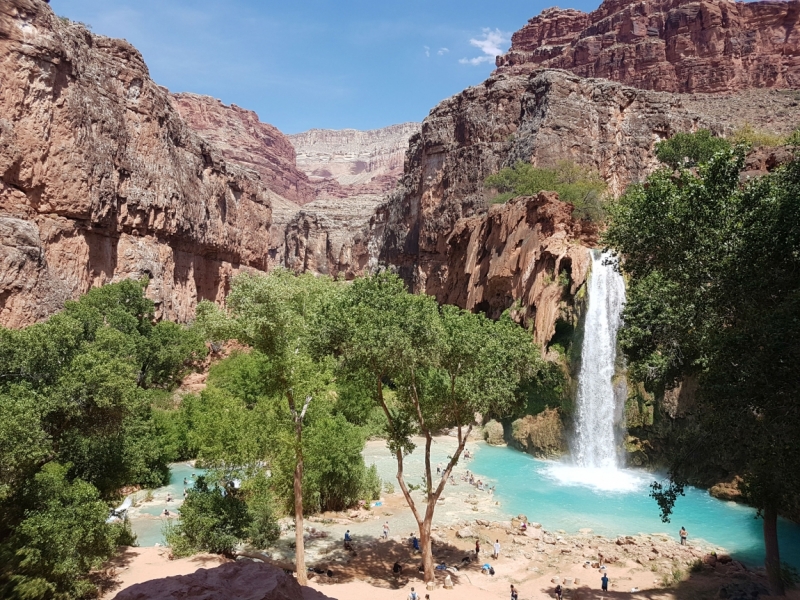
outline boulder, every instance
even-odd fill
[[[466,538],[471,538],[478,537],[472,529],[468,527],[464,527],[456,532],[456,536],[463,539]]]
[[[288,574],[283,570],[272,565],[250,561],[239,561],[227,563],[210,569],[200,569],[191,574],[151,580],[128,587],[117,594],[116,600],[175,600],[179,599],[206,600],[332,600],[327,596],[310,588],[300,586],[292,574]]]
[[[484,427],[483,432],[485,441],[491,445],[505,445],[504,432],[502,424],[495,420],[490,420]]]

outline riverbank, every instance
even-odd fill
[[[766,589],[764,571],[727,556],[725,547],[701,539],[690,526],[690,544],[681,547],[676,536],[638,529],[641,523],[623,503],[626,494],[637,494],[647,500],[647,493],[626,480],[624,492],[578,487],[558,470],[559,463],[537,461],[514,450],[493,448],[474,438],[467,446],[473,459],[462,460],[454,472],[455,485],[449,483],[437,506],[433,525],[434,559],[456,570],[438,572],[436,592],[430,592],[432,600],[449,595],[460,600],[484,598],[507,598],[510,584],[517,586],[523,599],[552,598],[556,579],[569,590],[565,598],[646,598],[650,600],[679,600],[685,598],[717,598],[722,587],[731,599]],[[424,588],[418,567],[420,556],[413,554],[408,537],[419,529],[395,481],[396,463],[382,441],[371,441],[363,451],[367,464],[376,464],[386,485],[380,501],[358,510],[313,515],[306,518],[306,564],[334,576],[314,575],[311,585],[333,598],[372,600],[407,597],[411,587]],[[126,549],[124,564],[117,573],[120,586],[176,574],[185,574],[205,566],[206,556],[170,561],[168,548]],[[294,561],[294,521],[282,518],[282,536],[268,552],[270,562],[283,566]],[[454,451],[457,440],[446,436],[433,440],[433,469]],[[408,483],[420,483],[423,471],[422,452],[417,450],[404,461]],[[602,531],[580,526],[581,520],[610,512],[614,514]],[[589,493],[591,515],[577,509],[571,502],[578,492]],[[552,526],[560,511],[570,513],[574,529],[569,531]],[[532,462],[544,473],[539,479],[515,463],[516,459]],[[599,596],[601,573],[609,574],[611,595]],[[345,551],[341,540],[348,529],[354,540],[354,553]],[[536,510],[513,513],[516,501],[533,502]],[[487,552],[496,539],[502,544],[499,560],[490,559]],[[520,515],[542,523],[532,524],[524,533],[520,528]],[[468,483],[468,472],[485,483],[483,491]],[[400,578],[391,577],[391,568],[396,560],[404,566]],[[495,569],[494,577],[481,572],[480,565],[488,561]],[[456,593],[442,587],[449,571]],[[475,562],[474,547],[478,539],[484,551]],[[411,492],[419,507],[425,506],[420,491]],[[710,507],[728,506],[705,495]],[[391,529],[387,540],[380,539],[386,521]],[[554,495],[547,497],[548,485],[556,486]],[[121,587],[103,597],[110,600]],[[715,524],[724,528],[724,519]],[[748,515],[747,522],[758,523]]]

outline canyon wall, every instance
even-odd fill
[[[404,123],[373,130],[361,131],[352,129],[336,130],[313,129],[305,132],[288,136],[297,153],[297,166],[305,172],[316,189],[318,198],[344,198],[374,195],[380,197],[395,187],[403,172],[404,158],[409,138],[420,130],[420,123]]]
[[[640,181],[656,167],[654,144],[680,131],[692,131],[704,127],[723,135],[745,122],[776,118],[784,131],[800,120],[800,109],[795,95],[772,90],[746,90],[735,95],[679,94],[638,89],[605,79],[584,78],[566,71],[549,69],[523,73],[500,69],[480,85],[468,89],[440,103],[423,122],[421,133],[412,137],[401,187],[379,208],[371,226],[380,252],[380,261],[397,269],[413,289],[431,294],[441,301],[454,302],[465,307],[488,307],[493,315],[519,301],[525,305],[524,319],[536,321],[539,342],[548,340],[552,318],[543,319],[548,325],[539,331],[537,313],[558,314],[562,300],[553,296],[532,298],[529,290],[537,289],[536,278],[543,276],[543,265],[522,269],[522,280],[512,283],[493,266],[499,260],[488,252],[476,256],[466,240],[472,237],[464,228],[496,228],[498,219],[512,219],[512,206],[487,212],[488,195],[482,183],[487,176],[519,161],[550,167],[565,158],[598,171],[606,181],[612,194],[620,194],[630,182]],[[533,236],[533,242],[504,225],[502,235],[492,231],[495,248],[500,238],[513,239],[534,254],[546,255],[547,236],[533,233],[536,228],[526,223],[527,235]],[[577,244],[594,243],[580,227],[566,229],[565,241]],[[574,275],[571,283],[579,285],[583,282]],[[470,273],[484,272],[478,279]]]
[[[92,34],[81,25],[58,18],[42,0],[6,0],[0,4],[0,298],[0,324],[18,327],[45,317],[91,287],[130,276],[151,278],[148,292],[162,316],[182,320],[190,319],[197,299],[222,300],[231,275],[243,268],[267,269],[271,215],[270,192],[257,173],[225,161],[225,155],[187,126],[166,90],[152,81],[140,53],[127,42]]]
[[[800,83],[800,1],[733,2],[729,0],[642,0],[634,2],[622,0],[607,0],[589,14],[573,9],[548,8],[512,36],[510,51],[496,59],[498,70],[520,73],[539,68],[565,69],[584,77],[600,77],[622,82],[639,88],[677,92],[734,92],[749,88],[796,88]]]
[[[298,273],[307,270],[351,279],[377,265],[377,250],[370,244],[369,221],[384,196],[395,188],[403,172],[404,160],[410,136],[419,131],[419,123],[406,123],[368,131],[315,129],[289,137],[297,152],[297,166],[306,173],[316,190],[317,199],[296,212],[285,226],[285,266]]]

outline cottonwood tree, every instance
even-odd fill
[[[698,376],[700,385],[693,417],[695,426],[686,426],[682,439],[684,451],[671,456],[670,482],[653,486],[665,520],[690,479],[704,469],[706,473],[727,472],[742,475],[744,498],[757,508],[763,520],[767,573],[773,595],[784,595],[777,531],[779,512],[796,510],[800,483],[800,401],[797,386],[800,376],[800,166],[797,158],[774,173],[745,183],[739,182],[745,153],[741,148],[720,151],[693,173],[685,169],[677,176],[665,169],[650,176],[646,186],[635,186],[611,207],[612,221],[604,239],[622,255],[631,282],[619,341],[631,364],[630,373],[653,390],[662,389],[687,376]]]
[[[308,352],[314,336],[312,328],[312,318],[322,301],[335,295],[337,287],[330,278],[306,274],[297,276],[282,269],[265,276],[244,274],[234,278],[225,311],[206,301],[198,306],[198,324],[213,340],[235,339],[256,349],[269,359],[268,369],[264,369],[265,387],[270,393],[283,395],[292,421],[294,454],[294,501],[297,580],[302,586],[307,582],[304,552],[303,525],[303,476],[304,470],[303,437],[304,422],[311,402],[329,388],[330,383],[323,361],[314,360]]]
[[[529,333],[505,316],[496,322],[451,306],[439,307],[430,296],[408,294],[401,280],[391,274],[383,273],[354,281],[324,312],[317,327],[330,348],[341,358],[341,371],[363,381],[371,381],[372,397],[385,414],[389,449],[397,461],[397,481],[419,527],[425,582],[434,580],[434,567],[431,546],[431,528],[436,504],[463,450],[477,414],[505,415],[517,401],[515,392],[522,378],[534,374],[538,353]],[[404,472],[404,457],[415,449],[414,435],[421,435],[425,441],[423,507],[413,497]],[[434,478],[431,467],[431,447],[435,433],[456,427],[458,444],[439,479]],[[396,389],[395,402],[390,402],[386,390],[387,385]]]

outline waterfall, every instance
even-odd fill
[[[616,403],[612,380],[615,370],[617,332],[621,323],[621,312],[625,297],[624,280],[613,264],[603,264],[615,262],[609,254],[591,250],[592,268],[588,284],[588,306],[585,320],[576,405],[576,430],[573,442],[573,457],[577,467],[617,469],[619,465],[615,432]]]

